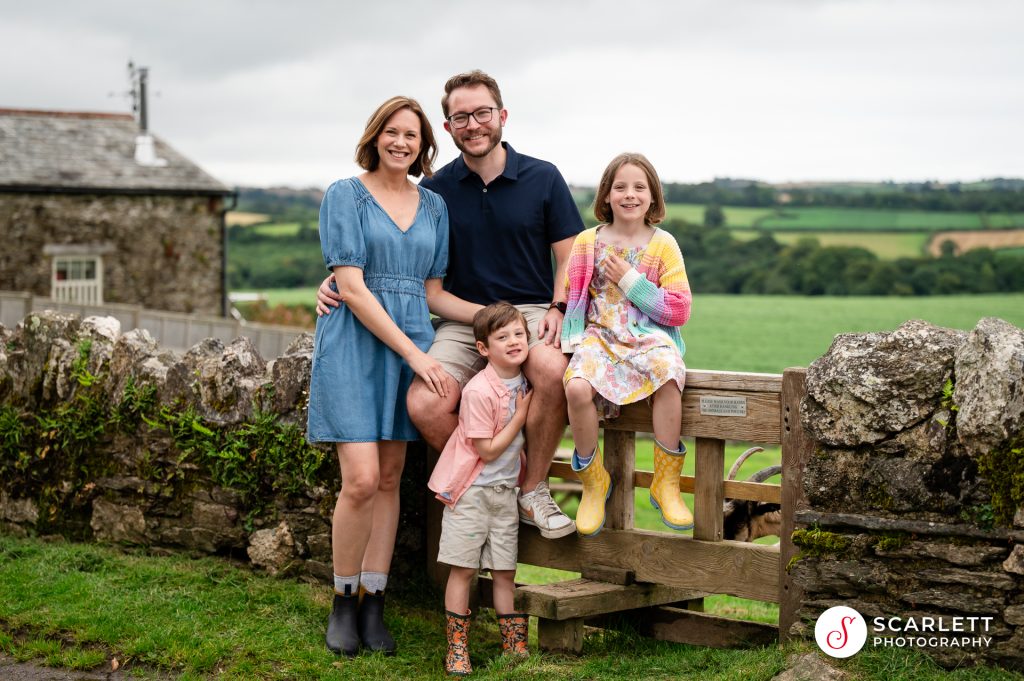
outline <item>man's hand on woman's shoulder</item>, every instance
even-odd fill
[[[335,290],[332,286],[335,280],[333,272],[325,278],[317,291],[317,300],[316,311],[318,316],[329,315],[331,307],[337,308],[344,299],[342,295]]]

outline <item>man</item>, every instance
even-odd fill
[[[563,537],[575,531],[575,525],[554,503],[547,484],[548,471],[566,424],[566,407],[562,378],[568,361],[559,348],[565,297],[562,285],[571,244],[584,226],[564,180],[554,165],[519,153],[500,139],[508,116],[496,81],[479,69],[452,77],[446,84],[442,104],[446,129],[462,154],[421,184],[444,197],[450,217],[449,265],[444,287],[452,293],[474,305],[465,307],[466,319],[438,321],[430,354],[448,371],[446,395],[438,394],[416,377],[407,396],[409,416],[429,445],[440,452],[457,426],[460,389],[486,364],[476,351],[471,322],[476,309],[499,300],[510,302],[523,312],[536,334],[523,370],[535,393],[526,424],[527,469],[519,500],[521,521],[537,526],[545,538]],[[318,293],[318,312],[327,312],[325,305],[337,306],[338,295],[330,290],[328,278]],[[552,253],[555,261],[554,274],[551,267]]]

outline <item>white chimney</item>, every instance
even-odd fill
[[[157,157],[154,138],[148,134],[136,136],[135,141],[136,145],[135,152],[135,161],[138,165],[152,167],[163,167],[168,165],[168,160]]]
[[[139,111],[140,135],[136,137],[135,162],[141,166],[154,167],[163,167],[168,165],[168,160],[157,157],[154,138],[148,133],[148,100],[147,89],[148,67],[140,67],[136,69],[130,64],[133,74],[137,76],[138,82],[133,84],[133,89]]]

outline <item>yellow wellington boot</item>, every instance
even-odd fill
[[[605,520],[605,503],[611,491],[611,479],[603,464],[603,457],[600,449],[596,448],[593,457],[587,465],[583,466],[579,463],[578,454],[574,449],[572,460],[572,468],[580,477],[583,487],[582,498],[576,515],[576,527],[579,534],[586,536],[596,535],[603,528]]]
[[[650,489],[650,500],[653,507],[660,510],[664,524],[673,529],[680,530],[692,529],[694,522],[693,515],[681,498],[679,490],[679,477],[684,462],[686,451],[685,445],[680,441],[679,450],[675,451],[665,448],[655,439],[654,450],[654,474]]]

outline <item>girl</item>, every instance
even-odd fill
[[[661,512],[663,522],[674,529],[690,529],[694,518],[679,496],[679,475],[686,451],[680,439],[681,395],[685,380],[684,345],[679,329],[690,317],[691,297],[682,256],[674,237],[655,226],[665,217],[665,204],[659,177],[650,162],[641,154],[628,153],[617,156],[604,171],[595,200],[594,214],[603,224],[580,233],[572,247],[566,279],[568,306],[562,329],[562,351],[574,353],[564,377],[570,423],[575,444],[572,466],[583,482],[583,495],[575,521],[580,535],[596,535],[604,526],[605,502],[612,485],[598,449],[598,418],[594,397],[605,418],[617,417],[620,406],[653,396],[654,476],[650,489],[651,504]]]

